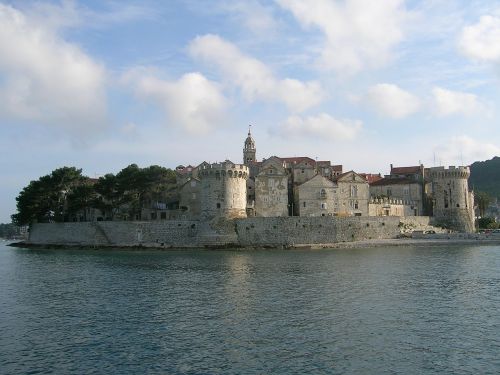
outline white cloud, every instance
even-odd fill
[[[325,113],[322,113],[316,116],[303,117],[296,115],[290,116],[281,127],[281,133],[286,136],[308,136],[319,137],[331,140],[352,140],[358,135],[362,128],[362,122],[358,120],[341,119],[337,119]]]
[[[0,67],[0,109],[0,116],[9,119],[36,122],[46,125],[57,126],[78,134],[88,134],[103,127],[106,116],[105,69],[95,62],[75,45],[66,42],[60,38],[52,27],[28,18],[24,13],[9,6],[0,4]]]
[[[457,114],[472,115],[486,111],[486,106],[480,102],[477,96],[473,94],[462,92],[449,90],[438,87],[434,87],[432,91],[433,97],[433,104],[435,112],[440,116],[445,116]]]
[[[478,23],[463,28],[458,44],[460,49],[464,55],[474,60],[489,62],[496,62],[500,61],[500,17],[486,15],[481,17]]]
[[[364,98],[367,103],[379,113],[386,116],[397,119],[406,117],[416,112],[420,107],[420,101],[417,97],[395,85],[384,83],[375,85],[369,88],[367,93]]]
[[[242,24],[245,28],[253,33],[263,35],[268,35],[276,30],[277,24],[272,14],[272,7],[262,5],[259,1],[251,0],[232,0],[230,1],[220,3],[219,5],[223,11],[229,13],[238,23]]]
[[[409,17],[409,13],[404,8],[404,0],[383,0],[377,1],[355,0],[336,1],[320,0],[313,1],[293,0],[276,0],[282,7],[292,12],[295,18],[306,28],[314,27],[319,29],[325,36],[325,40],[321,54],[320,64],[323,68],[335,70],[340,73],[352,74],[368,67],[379,67],[387,63],[391,57],[391,49],[403,39],[403,26]]]
[[[220,91],[219,86],[199,73],[191,73],[185,74],[176,81],[168,81],[157,78],[150,74],[136,70],[127,73],[124,77],[124,81],[132,85],[139,97],[152,101],[160,106],[167,114],[173,125],[178,126],[193,134],[205,134],[210,130],[224,124],[225,113],[227,106],[227,101]]]
[[[500,147],[497,145],[477,140],[466,135],[452,137],[449,141],[444,144],[435,147],[436,156],[441,164],[444,165],[470,164],[476,161],[486,160],[500,155]]]
[[[261,61],[245,55],[234,45],[215,35],[206,35],[195,38],[189,46],[189,51],[192,56],[217,65],[225,78],[232,84],[240,88],[245,99],[249,101],[259,100],[283,102],[291,111],[301,112],[320,103],[325,96],[320,84],[316,81],[303,82],[298,80],[289,78],[280,80],[275,77],[270,69]]]

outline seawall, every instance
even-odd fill
[[[28,244],[41,245],[97,246],[121,247],[126,246],[163,247],[211,247],[232,246],[236,247],[317,245],[375,239],[385,239],[396,238],[400,233],[400,217],[275,217],[273,218],[255,218],[237,219],[228,221],[220,220],[210,222],[177,220],[163,221],[80,222],[76,223],[39,223],[31,225]]]

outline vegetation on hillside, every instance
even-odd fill
[[[19,225],[29,224],[33,222],[61,222],[70,220],[70,218],[78,213],[83,216],[83,220],[88,220],[85,216],[88,208],[95,208],[112,219],[119,209],[125,207],[128,216],[133,217],[140,214],[146,200],[155,201],[172,199],[175,195],[176,187],[175,171],[154,165],[146,168],[141,168],[132,163],[117,174],[107,174],[97,180],[82,175],[81,170],[74,167],[64,167],[56,169],[49,174],[29,183],[19,194],[17,198],[17,213],[11,216],[13,223]]]
[[[475,191],[486,193],[492,197],[500,198],[500,157],[494,157],[493,159],[474,163],[470,166],[471,174],[469,181],[470,187]]]
[[[19,227],[11,223],[8,224],[0,223],[0,238],[10,239],[15,237],[19,235]]]

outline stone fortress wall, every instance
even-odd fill
[[[239,247],[316,245],[374,239],[398,238],[404,217],[381,217],[259,217],[228,220],[197,221],[191,220],[151,221],[82,222],[66,223],[39,223],[31,225],[28,243],[41,245],[83,246],[87,247],[100,246],[125,246],[164,247],[213,247],[230,246]]]

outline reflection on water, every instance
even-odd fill
[[[346,249],[311,251],[173,251],[163,252],[31,250],[7,248],[0,244],[0,367],[3,373],[75,373],[229,374],[380,373],[431,374],[500,373],[500,331],[500,247],[466,247]]]

